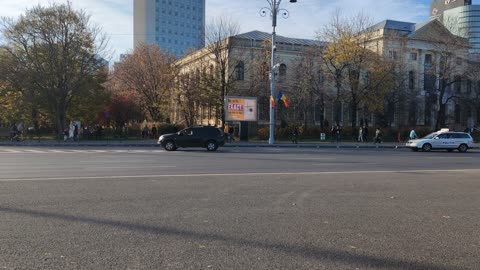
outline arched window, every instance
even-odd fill
[[[245,62],[242,61],[238,62],[238,63],[235,68],[236,76],[236,80],[241,81],[245,80],[244,79],[244,63]]]

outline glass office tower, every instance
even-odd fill
[[[204,47],[205,43],[204,39],[205,21],[205,0],[134,0],[134,47],[141,43],[158,44],[161,49],[174,54],[178,57],[185,55],[189,49],[198,49]]]
[[[469,51],[470,55],[474,57],[476,60],[480,60],[480,5],[471,5],[467,6],[463,6],[448,10],[444,12],[444,17],[443,22],[446,27],[453,33],[468,39],[472,47]]]

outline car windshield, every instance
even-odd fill
[[[437,135],[439,134],[437,133],[431,133],[422,138],[423,139],[432,139]]]

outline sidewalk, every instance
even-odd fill
[[[157,140],[104,140],[94,141],[94,140],[74,142],[69,141],[67,142],[51,140],[28,140],[20,142],[0,141],[0,146],[35,147],[161,147],[157,144]],[[358,143],[350,142],[335,144],[337,143],[323,142],[300,142],[297,144],[293,144],[289,142],[280,141],[270,146],[267,142],[242,142],[226,143],[224,147],[267,147],[274,148],[278,147],[289,148],[405,148],[404,144],[396,143],[384,143],[380,144],[366,143]]]

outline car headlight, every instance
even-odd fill
[[[162,141],[164,137],[163,135],[159,137],[158,141]]]

